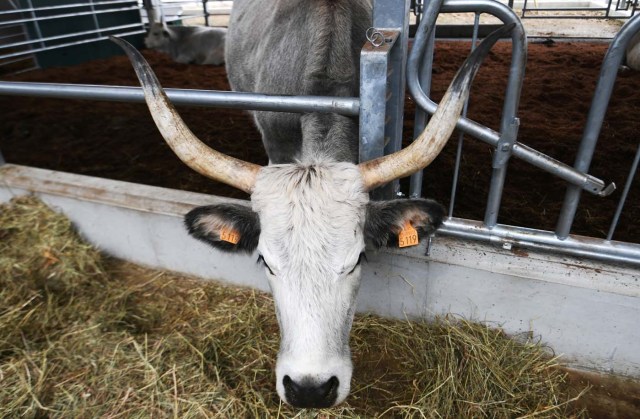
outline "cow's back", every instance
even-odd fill
[[[359,60],[360,50],[364,44],[366,30],[371,24],[371,8],[369,0],[278,0],[266,3],[253,0],[235,0],[233,6],[226,46],[226,63],[229,80],[234,90],[269,94],[351,96],[358,96]],[[253,112],[271,163],[282,163],[313,158],[318,140],[325,143],[322,149],[337,160],[355,160],[357,156],[357,121],[338,115],[306,115],[266,112]]]

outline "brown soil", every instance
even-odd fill
[[[587,409],[589,418],[596,419],[614,418],[619,419],[637,419],[640,414],[640,381],[633,380],[626,378],[615,376],[575,370],[567,370],[568,381],[571,387],[579,391],[589,386],[589,391],[578,400],[576,407]]]
[[[247,197],[242,193],[204,178],[187,168],[172,154],[158,133],[144,105],[15,97],[0,97],[0,148],[8,162],[225,196]],[[557,43],[552,45],[530,44],[519,114],[521,121],[519,141],[568,164],[573,163],[607,44]],[[607,199],[584,193],[572,233],[601,237],[605,236],[637,147],[640,119],[633,113],[640,103],[640,74],[622,71],[618,78],[591,169],[592,175],[619,185],[619,190]],[[554,230],[565,189],[564,182],[526,163],[511,159],[499,220],[500,223]],[[228,154],[260,164],[268,162],[258,133],[247,114],[239,110],[180,108],[182,115],[194,132],[207,143]],[[454,216],[482,220],[490,178],[492,147],[473,139],[466,139]],[[476,79],[469,112],[471,118],[494,129],[498,129],[510,58],[510,43],[500,43],[495,47]],[[116,57],[72,67],[42,70],[9,77],[4,80],[124,85],[137,85],[134,73],[126,57]],[[229,90],[224,67],[192,66],[174,63],[159,53],[144,51],[164,87]],[[423,192],[448,206],[457,138],[455,134],[441,156],[426,170]],[[469,42],[438,42],[434,79],[434,97],[439,98],[469,50]],[[640,190],[637,180],[633,186],[614,239],[640,243]],[[409,99],[406,106],[405,140],[411,135],[415,107]]]

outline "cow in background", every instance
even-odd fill
[[[626,49],[626,65],[630,68],[636,71],[640,71],[640,31],[632,39],[629,43]]]
[[[151,22],[149,30],[144,40],[146,47],[168,54],[175,62],[187,64],[205,64],[220,65],[224,63],[225,45],[227,29],[202,26],[168,26],[161,18],[160,22]]]

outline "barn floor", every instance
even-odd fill
[[[242,193],[208,180],[186,168],[170,151],[161,139],[144,105],[11,97],[0,97],[0,149],[8,162],[77,173],[226,196],[245,197]],[[581,42],[569,43],[529,44],[528,61],[519,114],[522,121],[518,140],[568,164],[572,164],[588,111],[600,67],[607,45]],[[628,71],[620,73],[590,172],[607,182],[615,181],[620,190],[606,199],[583,194],[573,232],[601,238],[605,235],[637,146],[640,121],[635,111],[640,103],[640,74]],[[564,182],[514,158],[510,164],[499,223],[553,230],[565,191]],[[247,114],[239,110],[182,108],[181,112],[189,126],[206,142],[231,155],[260,164],[267,162],[258,133]],[[482,220],[491,172],[491,147],[473,139],[466,139],[454,216]],[[510,56],[510,43],[498,43],[480,71],[471,98],[469,117],[494,129],[498,127]],[[55,68],[4,77],[3,80],[71,83],[137,85],[133,71],[125,57],[115,57],[66,68]],[[224,67],[191,66],[174,63],[159,53],[144,51],[165,87],[229,90]],[[448,205],[457,140],[452,140],[426,172],[423,189],[425,195]],[[468,42],[438,42],[434,78],[434,97],[439,98],[470,48]],[[637,180],[632,189],[614,239],[640,243],[640,191]],[[409,141],[415,108],[408,99],[405,111],[405,141]]]

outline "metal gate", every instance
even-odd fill
[[[455,218],[453,212],[459,164],[454,171],[454,186],[449,214],[440,234],[492,243],[508,248],[516,246],[611,261],[640,265],[640,244],[610,241],[614,232],[637,166],[640,152],[636,157],[606,239],[573,236],[569,234],[582,190],[601,196],[608,196],[616,188],[587,173],[619,66],[622,61],[625,47],[636,32],[640,31],[640,18],[636,16],[627,22],[611,45],[604,62],[576,163],[573,168],[517,141],[519,121],[517,111],[526,58],[526,37],[520,19],[507,5],[489,0],[434,0],[428,4],[417,31],[412,52],[408,57],[408,36],[410,0],[375,0],[371,41],[363,48],[361,58],[361,89],[359,98],[293,97],[243,93],[166,89],[169,96],[177,105],[230,107],[246,109],[293,112],[330,112],[360,117],[361,160],[367,160],[401,148],[401,137],[405,83],[419,107],[426,111],[417,117],[416,132],[421,130],[428,114],[433,113],[437,105],[428,96],[436,19],[438,13],[476,13],[475,34],[478,30],[479,14],[486,13],[495,16],[505,24],[516,23],[511,36],[512,58],[499,133],[462,116],[457,125],[459,130],[494,147],[493,172],[484,221]],[[498,224],[497,221],[508,162],[512,156],[525,161],[566,181],[568,188],[563,209],[555,232]],[[0,82],[0,94],[133,102],[144,102],[141,89],[128,87],[48,84],[38,83]],[[377,198],[398,197],[399,188],[396,182],[375,193]],[[412,177],[411,196],[420,196],[421,173]]]

